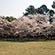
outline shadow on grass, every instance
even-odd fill
[[[7,39],[3,39],[1,40],[0,38],[0,42],[42,42],[51,41],[55,41],[55,39],[38,39],[26,40],[19,40]]]

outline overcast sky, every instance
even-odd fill
[[[18,17],[22,16],[22,13],[26,11],[24,10],[30,5],[34,5],[36,9],[37,8],[39,7],[43,4],[47,5],[47,7],[51,9],[52,9],[51,6],[53,2],[53,0],[0,0],[0,16],[13,16],[18,18]]]

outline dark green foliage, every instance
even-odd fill
[[[52,10],[50,10],[49,13],[50,16],[48,17],[50,18],[49,21],[51,25],[53,21],[53,17],[52,17],[55,12]]]
[[[45,14],[47,11],[48,9],[46,5],[44,5],[40,6],[37,10],[37,13],[42,14]],[[45,13],[44,13],[44,12],[45,12]]]
[[[53,15],[55,12],[52,10],[49,11],[50,16],[54,16]]]
[[[50,16],[49,22],[51,23],[49,24],[52,24],[53,20]]]
[[[10,22],[14,20],[15,20],[17,19],[11,16],[9,18],[8,16],[4,18]]]
[[[55,10],[55,2],[53,1],[52,9],[53,7]]]
[[[30,5],[26,10],[25,8],[26,13],[24,14],[25,16],[29,14],[36,14],[35,7],[32,5]]]
[[[26,9],[27,13],[31,14],[35,14],[35,7],[31,5],[30,4],[29,8]]]
[[[26,10],[25,8],[26,13],[24,13],[24,16],[27,16],[29,14],[33,14],[31,15],[35,14],[39,14],[48,15],[49,13],[50,17],[51,15],[52,17],[55,12],[52,10],[48,9],[46,5],[43,5],[37,8],[37,9],[32,5],[30,5]]]
[[[9,17],[9,16],[4,17],[6,16],[0,16],[0,18],[7,20],[10,22],[14,20],[16,20],[16,18],[12,16]]]

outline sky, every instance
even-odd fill
[[[24,11],[25,13],[25,9],[30,5],[36,6],[34,7],[37,8],[44,4],[47,5],[48,8],[52,9],[51,5],[52,5],[54,0],[0,0],[0,16],[13,16],[17,18],[22,16],[23,14]]]

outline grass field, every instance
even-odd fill
[[[14,42],[4,41],[0,41],[0,55],[55,55],[55,41],[53,40],[51,41],[35,41],[21,42]]]

